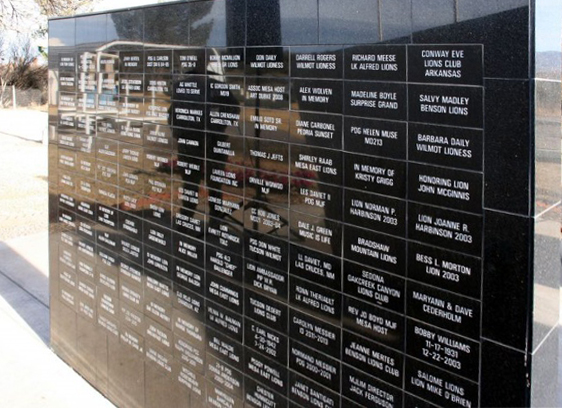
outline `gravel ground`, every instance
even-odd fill
[[[0,241],[6,241],[10,239],[42,232],[47,230],[48,216],[47,147],[41,143],[30,141],[18,137],[0,133]]]

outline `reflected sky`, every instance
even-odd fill
[[[536,52],[553,51],[560,51],[560,47],[562,39],[561,36],[560,26],[562,19],[562,9],[559,0],[543,0],[538,3],[535,20],[538,28],[536,35]]]
[[[560,22],[562,19],[562,9],[559,4],[559,0],[541,0],[536,15],[536,21],[541,29],[536,38],[536,52],[560,50],[561,34],[559,30]],[[155,4],[174,2],[174,0],[165,1],[149,0],[102,0],[95,3],[93,7],[93,11],[104,11]],[[517,1],[507,0],[499,4],[504,4],[504,9],[513,7],[517,5]],[[224,32],[213,32],[210,37],[220,36],[224,36]],[[219,38],[216,42],[221,42]]]

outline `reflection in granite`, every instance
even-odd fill
[[[531,322],[531,317],[528,313],[531,289],[530,278],[528,274],[531,262],[527,247],[531,238],[531,222],[529,218],[491,211],[486,213],[484,257],[483,312],[482,333],[484,337],[515,348],[519,350],[525,350]],[[507,309],[504,314],[495,311]],[[514,279],[507,279],[508,275]]]
[[[76,22],[75,19],[61,19],[63,20],[51,21],[49,23],[49,47],[73,47],[76,43],[76,35],[75,26]]]
[[[315,44],[318,40],[318,26],[317,22],[318,10],[317,0],[291,0],[287,1],[271,0],[247,0],[248,13],[247,45],[274,45],[281,44],[285,45],[298,44]]]
[[[535,77],[543,79],[547,79],[555,81],[560,81],[560,74],[562,67],[560,47],[560,42],[556,33],[560,31],[560,22],[562,19],[562,10],[553,2],[544,2],[536,9],[535,16],[535,21],[541,24],[537,26],[535,35],[537,43],[535,49]]]
[[[105,44],[107,41],[107,22],[108,16],[104,14],[99,15],[91,15],[89,16],[76,18],[76,43],[77,47],[82,47],[91,49]]]
[[[536,114],[535,121],[535,214],[539,214],[560,202],[561,196],[559,187],[562,173],[560,146],[560,129],[562,124],[558,107],[562,105],[559,83],[550,81],[536,80],[535,85]]]
[[[380,41],[379,24],[379,11],[376,3],[371,0],[357,0],[350,4],[343,3],[337,0],[324,0],[319,2],[318,17],[319,15],[319,44],[335,44],[374,43]]]
[[[412,0],[412,27],[414,32],[451,25],[457,22],[456,17],[456,0]]]
[[[522,7],[527,7],[530,3],[526,0],[461,0],[457,2],[457,6],[459,17],[459,21],[468,20],[486,16]]]
[[[496,78],[520,78],[525,79],[529,78],[529,32],[527,24],[529,20],[529,7],[521,7],[497,13],[489,13],[476,19],[464,20],[462,15],[459,16],[459,23],[452,20],[446,25],[425,30],[414,30],[413,37],[413,42],[423,44],[468,43],[483,44],[485,51],[484,76]],[[517,48],[509,45],[510,44],[518,44]],[[419,4],[423,4],[423,0],[418,0]]]
[[[535,351],[552,329],[558,325],[558,318],[560,310],[560,297],[559,290],[561,282],[561,276],[560,229],[560,212],[557,208],[540,216],[535,219],[534,256],[534,288],[533,341],[532,350]]]
[[[484,150],[485,158],[485,175],[484,202],[486,207],[524,215],[528,215],[530,209],[529,160],[530,139],[529,130],[528,105],[529,85],[528,81],[487,80],[486,85],[486,94],[487,110],[485,127],[489,132],[493,132],[494,137],[485,138]],[[511,183],[505,183],[508,178]]]
[[[482,346],[482,365],[481,380],[483,385],[481,388],[481,405],[487,407],[523,407],[530,406],[530,384],[528,380],[530,361],[525,353],[511,348],[508,348],[494,342],[487,341],[483,341]]]
[[[145,10],[141,9],[134,10],[122,11],[108,15],[108,21],[107,42],[116,41],[115,49],[134,49],[141,48],[144,35],[144,14]]]
[[[384,42],[388,42],[409,43],[412,30],[412,0],[379,0],[380,14],[380,18],[383,23],[382,28],[381,40]]]
[[[213,1],[207,1],[195,2],[188,4],[190,15],[189,21],[190,31],[190,45],[201,46],[229,46],[244,45],[246,24],[245,11],[245,0],[217,0]]]
[[[144,11],[144,37],[143,39],[145,43],[158,45],[159,48],[165,45],[189,45],[189,24],[185,24],[191,16],[191,9],[182,4],[177,5],[171,5],[166,8],[159,7],[149,8]]]
[[[534,353],[532,357],[534,366],[531,389],[531,406],[541,407],[560,406],[560,388],[553,385],[553,379],[559,378],[560,363],[559,344],[560,329],[559,326],[555,326],[547,338],[544,339],[544,343],[539,350]],[[535,368],[540,366],[540,370]]]
[[[173,406],[225,408],[419,406],[504,406],[555,405],[554,377],[560,277],[560,34],[562,8],[555,3],[518,0],[359,0],[344,3],[333,0],[209,0],[183,2],[50,21],[49,178],[52,348],[117,405],[145,407]]]

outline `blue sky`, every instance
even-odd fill
[[[537,31],[536,34],[536,51],[541,52],[546,51],[559,50],[562,39],[560,26],[562,22],[562,6],[559,0],[542,0],[537,1],[536,22]]]

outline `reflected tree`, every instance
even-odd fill
[[[199,39],[199,44],[206,44],[210,36],[211,31],[213,27],[213,19],[206,21],[205,17],[211,13],[211,9],[213,5],[213,2],[206,2],[204,3],[195,3],[192,8],[192,12],[190,18],[190,37]]]
[[[14,43],[6,53],[6,63],[0,65],[0,107],[5,106],[12,103],[10,89],[13,86],[19,90],[32,89],[39,89],[42,93],[41,103],[45,103],[47,84],[47,66],[36,63],[37,52],[31,43],[29,38],[21,38],[18,42]]]
[[[206,44],[212,29],[216,22],[213,18],[209,18],[215,2],[208,1],[175,5],[167,7],[158,7],[147,9],[142,12],[134,11],[115,13],[111,16],[117,36],[121,40],[150,42],[156,44],[183,45],[194,44],[190,39],[197,38],[197,44]]]
[[[119,12],[111,14],[111,19],[113,23],[118,39],[125,40],[142,42],[143,40],[144,14],[142,10],[136,10],[130,11]]]

